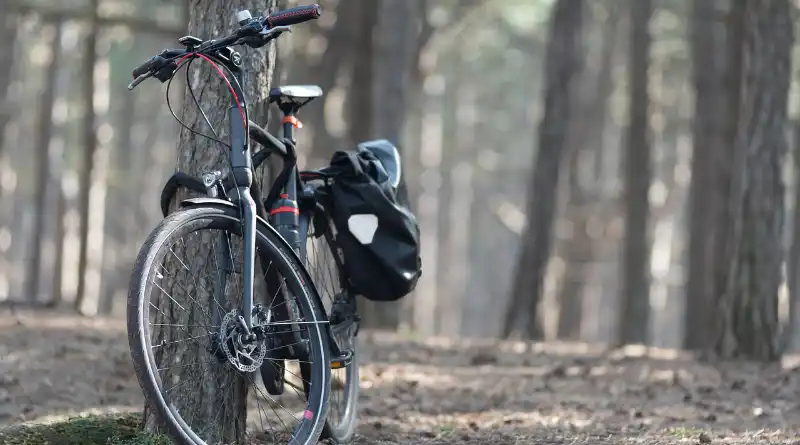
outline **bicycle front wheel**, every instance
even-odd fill
[[[278,444],[307,445],[316,443],[327,417],[330,380],[328,340],[324,315],[301,276],[301,266],[282,241],[265,227],[259,227],[256,234],[256,261],[267,262],[261,269],[279,275],[282,299],[267,295],[265,281],[256,274],[254,293],[253,330],[249,332],[242,320],[242,231],[237,209],[204,207],[179,211],[167,217],[152,233],[140,251],[131,279],[128,300],[128,338],[135,370],[147,402],[145,421],[149,429],[168,433],[178,445],[255,444]],[[294,352],[280,354],[286,384],[293,389],[275,397],[258,385],[255,371],[283,348]],[[291,303],[298,311],[290,327],[299,330],[298,335],[288,336],[303,344],[285,344],[286,327],[274,318],[276,299],[282,304]]]

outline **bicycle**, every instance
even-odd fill
[[[224,179],[220,171],[206,172],[200,179],[179,172],[172,176],[162,191],[161,204],[165,219],[154,229],[138,254],[130,284],[128,300],[128,337],[135,370],[149,406],[156,410],[158,421],[179,445],[267,440],[267,432],[247,433],[248,419],[232,418],[228,410],[251,412],[246,399],[249,382],[261,399],[267,399],[281,424],[292,417],[298,424],[284,434],[269,433],[270,438],[300,445],[314,443],[321,434],[337,443],[351,440],[355,429],[358,380],[355,340],[359,324],[354,295],[347,288],[340,256],[336,253],[335,230],[323,205],[325,184],[335,175],[325,170],[299,171],[293,134],[299,109],[323,93],[318,86],[273,87],[268,97],[283,113],[283,141],[247,119],[247,104],[242,89],[241,56],[230,47],[244,44],[256,49],[290,30],[289,26],[320,17],[321,7],[312,4],[254,18],[245,10],[236,14],[240,28],[228,37],[205,41],[189,35],[178,39],[185,49],[165,50],[134,70],[130,90],[152,76],[165,83],[189,61],[199,58],[215,66],[226,82],[232,97],[229,130],[231,173]],[[328,254],[334,262],[329,276],[340,282],[325,292],[332,300],[327,306],[305,262]],[[252,172],[274,153],[285,162],[265,200],[252,181]],[[346,371],[344,413],[338,422],[329,417],[331,369]],[[271,404],[283,396],[288,385],[305,400],[282,418]],[[174,405],[183,398],[170,394],[170,390],[187,383],[196,387],[185,399],[194,407],[187,410],[193,417],[187,421]],[[178,210],[169,214],[169,204],[180,186],[206,195],[182,200]],[[210,380],[186,370],[186,361],[199,357],[212,358],[199,367],[213,372]],[[179,327],[195,345],[177,350],[175,337],[164,333],[165,327]],[[179,236],[219,230],[218,235],[201,235],[199,242],[172,248]],[[213,259],[218,272],[202,274],[191,282],[180,274],[204,268]],[[164,288],[185,290],[189,294],[188,311]],[[213,432],[204,439],[198,435],[217,424],[234,425],[232,429]],[[398,155],[385,147],[373,148],[391,164]],[[310,240],[321,240],[325,246],[322,254],[309,251]],[[161,291],[156,300],[166,307],[163,311],[146,297],[156,288]],[[187,324],[164,323],[178,309],[183,310],[180,320]],[[257,293],[271,299],[268,309],[253,300]],[[241,240],[243,257],[237,262],[232,245]],[[157,341],[148,338],[152,308]],[[239,274],[243,286],[231,291],[228,284]],[[258,370],[266,392],[259,389],[253,375]],[[161,264],[170,254],[179,260],[168,267]],[[210,291],[205,285],[210,276],[220,280]],[[175,363],[165,368],[155,365],[157,358]],[[217,383],[235,391],[230,395],[221,394]],[[250,140],[259,144],[263,149],[251,154]],[[290,372],[287,364],[297,361],[298,374]],[[255,412],[262,421],[267,412],[259,406]],[[197,250],[210,245],[212,253],[203,255]],[[181,260],[175,250],[186,253],[191,259]],[[255,280],[256,266],[262,271],[263,279]],[[399,175],[399,163],[391,170]],[[203,298],[191,297],[203,290]]]

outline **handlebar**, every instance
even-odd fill
[[[165,62],[165,60],[162,56],[158,55],[153,57],[149,60],[144,63],[133,70],[132,74],[134,78],[139,77],[145,74],[149,71],[155,66],[159,66]]]
[[[276,12],[267,16],[265,25],[271,28],[277,26],[287,26],[302,23],[311,20],[319,18],[322,11],[319,4],[312,4],[314,5],[300,6]]]
[[[127,86],[130,91],[147,78],[155,76],[163,82],[169,79],[177,66],[173,60],[191,52],[203,52],[217,50],[231,45],[244,44],[256,48],[261,47],[284,32],[291,32],[289,25],[297,24],[318,18],[322,11],[318,4],[311,5],[295,7],[273,13],[266,17],[250,18],[249,12],[243,10],[239,13],[242,19],[239,23],[241,27],[225,38],[201,42],[198,38],[197,45],[189,46],[183,50],[165,50],[137,67],[132,71],[133,81]],[[165,67],[169,68],[171,62],[174,66],[164,72],[159,72]]]

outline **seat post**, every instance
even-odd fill
[[[293,143],[297,142],[294,137],[294,129],[298,121],[295,115],[295,111],[291,105],[287,106],[282,106],[281,109],[283,113],[282,126],[283,124],[283,137],[289,140]]]

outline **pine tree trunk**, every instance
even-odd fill
[[[181,416],[196,425],[215,423],[225,436],[204,438],[207,442],[222,441],[226,443],[237,443],[243,440],[245,431],[247,386],[240,375],[227,372],[224,377],[210,370],[201,376],[194,375],[192,366],[175,370],[181,381],[190,380],[196,383],[182,395]],[[234,16],[238,10],[248,9],[254,17],[275,10],[275,0],[264,1],[246,0],[198,0],[192,4],[189,23],[189,34],[204,39],[209,39],[227,35],[237,27]],[[259,50],[242,47],[233,48],[242,55],[242,66],[247,74],[242,85],[249,108],[249,120],[266,124],[268,113],[267,97],[275,63],[274,43]],[[210,122],[221,123],[216,129],[223,141],[227,141],[231,98],[230,93],[216,71],[196,62],[192,67],[193,82],[191,86]],[[183,128],[179,137],[177,170],[198,176],[205,172],[219,170],[225,174],[229,172],[228,151],[218,143],[196,135]],[[199,252],[213,252],[215,237],[206,236],[203,240],[186,244],[181,255],[189,270],[204,270],[204,256]],[[186,93],[187,98],[179,115],[188,127],[206,134],[210,132],[198,108]],[[175,345],[168,353],[184,357],[187,362],[198,361],[192,354],[206,351],[188,349],[193,342],[183,342]],[[158,422],[150,408],[145,407],[145,427],[151,431],[158,430]],[[165,338],[168,328],[153,327],[153,338],[158,339]],[[193,310],[179,311],[191,320],[196,305],[192,305]],[[182,285],[171,279],[172,283],[162,283],[163,288],[169,290],[172,285]],[[227,397],[219,391],[219,387],[232,388]],[[174,209],[184,193],[179,193],[172,205]],[[216,407],[227,406],[218,414]],[[230,285],[229,292],[235,292],[235,285]],[[168,323],[191,323],[175,320]],[[170,301],[162,298],[165,306]],[[256,176],[253,183],[260,182]]]
[[[571,222],[572,229],[570,238],[564,242],[563,248],[566,265],[563,281],[558,296],[559,304],[557,338],[567,340],[580,340],[586,286],[590,279],[590,267],[593,261],[595,240],[589,234],[592,203],[597,201],[600,197],[592,183],[585,160],[591,155],[601,157],[603,149],[602,138],[608,112],[608,101],[613,91],[613,78],[614,58],[619,27],[619,16],[616,5],[610,4],[607,11],[608,15],[602,27],[602,37],[596,71],[585,69],[582,76],[581,96],[588,99],[578,101],[580,108],[576,114],[567,170],[568,174],[568,194],[564,217]]]
[[[47,206],[48,187],[50,183],[51,141],[54,131],[53,110],[57,92],[57,84],[61,58],[62,24],[59,22],[48,27],[53,33],[50,48],[50,58],[47,68],[46,82],[39,104],[39,119],[36,133],[37,137],[37,162],[34,223],[33,235],[33,244],[28,273],[26,295],[30,301],[35,302],[40,299],[40,289],[44,240],[46,239],[45,230],[49,212]]]
[[[778,290],[781,283],[781,270],[783,258],[784,188],[781,175],[787,148],[786,134],[788,93],[790,85],[793,32],[789,0],[772,0],[768,2],[746,2],[742,16],[744,20],[740,67],[742,76],[737,138],[733,150],[733,163],[728,210],[729,231],[726,241],[726,265],[725,284],[719,297],[716,352],[723,357],[746,357],[765,361],[780,359],[778,307]]]
[[[361,44],[360,37],[371,31],[372,27],[353,26],[358,17],[368,13],[366,9],[376,9],[371,5],[354,7],[351,2],[339,2],[334,12],[337,19],[335,23],[325,34],[326,42],[326,50],[320,57],[319,62],[313,66],[306,65],[313,83],[320,87],[327,94],[302,111],[313,125],[313,139],[307,147],[311,160],[316,163],[327,164],[341,140],[331,135],[326,126],[325,120],[327,96],[336,85],[338,79],[341,75],[342,67],[353,58],[359,57],[363,53],[353,51],[353,45]],[[287,82],[294,83],[293,75],[290,71]],[[371,19],[365,23],[374,23]],[[369,48],[369,39],[366,44]]]
[[[75,303],[78,310],[83,310],[87,293],[87,271],[89,264],[90,201],[90,191],[95,165],[95,155],[97,147],[96,122],[96,117],[94,105],[95,71],[97,60],[96,49],[99,31],[97,19],[99,0],[91,0],[92,17],[90,19],[90,30],[85,42],[82,69],[82,102],[84,113],[82,126],[83,158],[83,164],[80,173],[79,184],[80,241],[77,290]]]
[[[649,113],[648,76],[651,37],[648,29],[653,9],[651,0],[630,0],[631,24],[630,45],[630,118],[625,158],[625,170],[626,230],[623,246],[622,269],[621,321],[617,344],[647,343],[649,314],[649,249],[648,224],[649,204],[648,195],[651,178],[649,127]]]
[[[373,93],[374,66],[373,62],[374,52],[374,26],[379,14],[380,0],[357,0],[362,2],[355,18],[359,26],[352,32],[354,39],[352,49],[355,53],[352,57],[352,68],[347,111],[349,127],[348,134],[348,143],[351,147],[358,143],[373,138],[373,108],[374,104]]]
[[[536,313],[543,289],[544,275],[549,258],[552,241],[552,230],[556,208],[556,193],[562,161],[565,156],[574,89],[581,65],[581,34],[584,0],[558,0],[553,7],[549,41],[546,57],[545,92],[545,111],[539,126],[538,149],[527,194],[527,226],[524,232],[512,290],[513,294],[506,314],[503,333],[506,338],[520,325],[524,325],[523,334],[526,338],[536,338],[542,336],[537,321]]]
[[[713,315],[712,306],[714,291],[714,272],[713,257],[716,228],[714,217],[715,186],[719,169],[715,161],[715,152],[724,145],[724,103],[725,87],[722,82],[725,45],[717,18],[718,12],[713,2],[693,2],[690,37],[695,97],[693,128],[693,151],[691,165],[691,181],[689,195],[689,221],[688,276],[686,286],[685,333],[683,344],[686,349],[701,350],[706,348],[709,337],[708,329]]]
[[[8,89],[13,78],[13,74],[15,47],[17,32],[17,23],[21,20],[10,11],[5,9],[0,9],[0,156],[3,152],[5,128],[10,119],[12,112],[11,105],[8,101]]]
[[[794,191],[791,244],[787,260],[787,277],[789,296],[789,317],[787,329],[784,339],[788,352],[795,352],[800,346],[800,120],[795,120],[792,130],[793,142]]]

